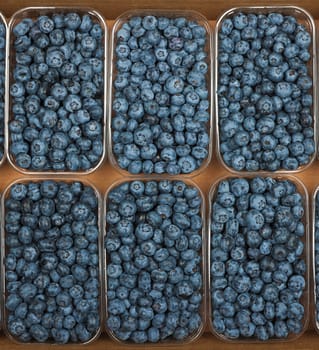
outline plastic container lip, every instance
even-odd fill
[[[201,255],[202,259],[201,265],[202,279],[202,285],[201,292],[203,297],[200,312],[202,323],[195,333],[183,341],[178,341],[173,339],[169,339],[155,343],[148,342],[143,344],[145,346],[149,345],[152,347],[166,347],[180,345],[185,345],[193,342],[199,339],[200,336],[204,333],[206,324],[207,314],[206,310],[207,308],[207,299],[208,295],[207,290],[207,278],[206,280],[207,272],[207,244],[205,206],[205,197],[202,191],[191,179],[174,177],[168,178],[161,176],[154,176],[150,179],[149,177],[142,177],[134,179],[130,178],[122,178],[111,185],[107,190],[104,196],[103,202],[104,206],[103,221],[103,248],[105,242],[107,231],[106,215],[105,215],[108,205],[108,197],[110,192],[115,188],[120,185],[128,182],[139,181],[145,182],[152,181],[158,182],[162,180],[177,181],[181,181],[188,185],[195,187],[198,191],[201,197],[202,201],[201,207],[202,227],[201,231],[202,243]],[[108,266],[106,249],[103,249],[103,255],[105,270],[104,280],[105,286],[105,313],[104,311],[105,319],[104,328],[105,330],[112,340],[119,344],[123,344],[130,347],[136,347],[142,345],[132,342],[134,341],[123,341],[117,338],[114,333],[106,327],[106,321],[108,317],[107,304],[107,264]]]
[[[8,56],[7,46],[8,38],[8,24],[6,19],[2,13],[0,11],[0,24],[3,24],[5,27],[5,32],[6,30],[5,37],[6,42],[5,47],[5,61],[4,59],[5,67],[5,75],[6,76],[6,69],[8,64],[7,56]],[[3,110],[4,116],[3,122],[4,130],[5,130],[6,111],[7,91],[6,77],[4,78],[4,86],[5,92],[3,97],[4,101],[4,112]],[[6,141],[7,135],[4,131],[3,155],[3,156],[0,160],[0,166],[2,165],[6,158]]]
[[[2,248],[0,253],[1,259],[0,269],[1,277],[1,300],[2,310],[1,314],[2,318],[2,329],[6,336],[12,341],[17,344],[36,345],[34,346],[44,344],[69,346],[80,345],[78,346],[90,344],[98,339],[102,332],[102,326],[104,323],[104,312],[105,308],[104,303],[104,265],[103,253],[104,249],[103,244],[103,239],[101,235],[102,229],[103,204],[100,192],[96,188],[91,182],[84,178],[76,179],[67,178],[60,176],[47,177],[41,176],[36,178],[30,177],[21,178],[14,181],[7,185],[1,196],[1,214],[4,219],[5,217],[5,201],[9,194],[10,188],[17,183],[40,183],[44,181],[51,180],[61,183],[70,183],[79,182],[85,186],[91,187],[94,191],[98,202],[98,207],[97,211],[99,235],[98,242],[99,266],[98,264],[99,272],[99,280],[100,284],[99,291],[99,309],[100,323],[98,329],[92,338],[85,342],[69,342],[65,344],[62,344],[51,341],[49,341],[42,343],[34,341],[28,342],[22,342],[20,341],[10,333],[7,327],[7,318],[8,314],[5,305],[7,293],[6,294],[5,267],[5,259],[7,252],[5,241],[6,235],[5,224],[5,220],[1,220],[0,226],[1,228],[1,237],[0,244]]]
[[[108,50],[108,29],[106,21],[102,15],[93,8],[81,6],[77,7],[67,6],[60,6],[36,7],[32,6],[23,8],[14,13],[10,19],[7,26],[7,40],[6,47],[7,51],[6,78],[6,102],[5,125],[5,154],[10,164],[20,173],[28,175],[44,175],[57,176],[65,174],[72,175],[87,175],[99,168],[106,158],[107,132],[107,98],[108,94],[107,90],[108,64],[107,66]],[[32,170],[24,169],[18,166],[10,152],[10,138],[9,123],[12,119],[10,117],[12,99],[9,92],[13,80],[12,73],[15,66],[15,55],[12,43],[14,39],[12,32],[14,25],[16,24],[24,18],[28,17],[35,18],[41,15],[48,15],[58,13],[70,13],[75,12],[81,15],[89,14],[95,22],[100,24],[104,34],[102,41],[104,48],[104,54],[103,61],[104,71],[103,76],[104,80],[103,89],[103,116],[102,120],[103,128],[103,151],[99,161],[95,166],[87,170],[75,171],[55,171],[51,169],[47,171],[41,170]]]
[[[183,178],[191,178],[199,174],[206,169],[212,158],[213,144],[213,128],[214,112],[213,105],[214,101],[213,86],[213,69],[212,46],[212,30],[207,18],[199,12],[192,10],[174,10],[174,11],[167,9],[142,9],[140,10],[129,10],[120,15],[114,22],[110,36],[109,53],[109,65],[108,106],[108,115],[109,117],[107,122],[108,132],[108,143],[107,145],[108,159],[114,168],[125,177],[133,178],[137,175],[131,173],[127,170],[120,168],[113,152],[113,147],[111,122],[113,117],[113,111],[112,107],[114,87],[113,86],[113,82],[116,75],[115,65],[114,63],[116,59],[114,53],[116,45],[116,32],[120,29],[121,25],[128,21],[132,16],[144,16],[148,15],[161,16],[165,16],[171,18],[185,17],[189,20],[195,20],[205,28],[207,36],[207,39],[205,51],[207,54],[208,72],[206,76],[206,84],[209,94],[209,98],[210,105],[209,110],[210,116],[209,121],[207,124],[207,130],[210,140],[209,144],[207,148],[208,152],[207,158],[203,160],[202,164],[194,171],[188,174],[171,175],[167,173],[159,174],[155,173],[149,174],[139,173],[138,175],[145,178],[152,178],[159,175],[164,175],[171,179],[177,176],[183,176]]]
[[[311,250],[310,223],[309,219],[310,213],[307,188],[300,179],[291,174],[276,174],[267,172],[269,173],[251,173],[240,177],[233,174],[220,177],[214,182],[210,189],[208,196],[208,211],[207,223],[208,231],[207,246],[208,252],[207,259],[208,265],[207,263],[208,307],[207,316],[210,330],[214,336],[225,342],[234,343],[253,343],[260,344],[267,343],[288,342],[293,341],[302,336],[307,329],[309,323],[310,293],[312,292],[310,284],[310,271],[312,264],[312,258],[310,252]],[[304,207],[305,209],[302,221],[305,228],[305,233],[302,240],[304,244],[304,251],[301,257],[306,261],[307,270],[304,276],[306,282],[306,286],[303,292],[303,295],[300,302],[304,307],[304,312],[303,327],[301,332],[297,334],[289,333],[288,337],[283,339],[273,337],[266,341],[262,341],[255,338],[246,338],[241,336],[237,339],[231,339],[217,332],[214,328],[213,323],[211,292],[212,292],[211,283],[210,267],[211,257],[211,223],[212,201],[215,197],[218,185],[221,181],[239,178],[242,178],[250,180],[256,177],[269,177],[278,180],[289,180],[295,184],[299,193],[302,195]]]
[[[223,159],[220,150],[219,119],[218,102],[218,87],[219,83],[218,70],[218,56],[219,44],[218,35],[222,21],[232,15],[239,12],[261,14],[268,14],[272,12],[279,12],[285,15],[294,15],[298,21],[302,20],[302,24],[306,24],[306,28],[309,32],[312,38],[312,42],[309,49],[312,56],[312,60],[307,65],[312,78],[312,92],[313,100],[312,111],[314,135],[313,139],[315,144],[315,150],[308,163],[299,167],[295,170],[280,169],[270,173],[275,174],[292,174],[300,172],[304,170],[310,166],[316,158],[318,138],[317,112],[318,108],[317,69],[316,32],[315,21],[309,12],[302,8],[297,6],[282,6],[245,6],[232,8],[221,14],[217,20],[214,32],[214,49],[215,53],[214,70],[215,119],[216,135],[215,137],[216,143],[217,156],[221,164],[231,173],[239,175],[248,175],[257,172],[251,172],[246,170],[238,171],[227,165]],[[269,174],[270,170],[257,170],[258,174],[263,175]]]

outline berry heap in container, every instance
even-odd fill
[[[130,13],[121,17],[116,24],[113,31],[112,105],[112,117],[110,122],[111,132],[110,157],[118,167],[132,174],[159,174],[166,173],[172,175],[193,173],[208,163],[210,156],[211,97],[210,90],[210,35],[208,23],[199,14],[186,11],[172,15],[164,12],[142,15],[137,12]]]
[[[10,21],[10,116],[8,128],[8,153],[12,164],[22,171],[88,172],[94,170],[100,163],[104,154],[105,84],[104,78],[106,30],[102,18],[93,11],[84,11],[74,12],[70,9],[31,9],[18,11]]]
[[[4,125],[5,103],[5,82],[6,78],[5,74],[6,64],[6,33],[7,29],[5,19],[0,12],[0,164],[3,159],[4,155]]]
[[[303,185],[294,178],[277,178],[267,177],[239,178],[234,177],[220,181],[211,191],[210,252],[210,281],[211,321],[213,332],[224,339],[231,340],[248,340],[261,341],[285,339],[292,339],[304,332],[308,317],[308,263],[306,257],[309,253],[307,229],[306,225],[308,221],[307,192]]]
[[[314,222],[313,225],[314,240],[315,238],[314,245],[315,243],[314,250],[314,269],[315,299],[315,321],[317,331],[319,331],[319,197],[318,193],[319,189],[317,186],[313,200],[313,207],[314,213],[313,218]]]
[[[101,293],[99,249],[99,198],[96,192],[91,186],[78,182],[63,182],[51,180],[17,183],[10,186],[4,196],[4,234],[2,243],[5,250],[4,257],[4,324],[7,334],[17,342],[86,343],[98,336],[100,329],[100,305]]]
[[[192,184],[179,181],[159,180],[161,181],[134,181],[121,183],[110,190],[106,198],[106,228],[105,247],[107,255],[107,329],[114,339],[131,343],[164,343],[189,342],[196,339],[203,330],[205,306],[204,255],[202,236],[204,208],[200,191]]]
[[[294,171],[302,169],[313,161],[315,154],[315,131],[314,111],[316,105],[313,80],[316,74],[314,44],[314,23],[311,17],[301,9],[293,8],[256,8],[230,10],[219,19],[216,34],[216,93],[219,141],[219,150],[222,160],[229,169],[235,171]]]

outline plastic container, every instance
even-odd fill
[[[210,25],[206,18],[198,12],[190,10],[174,10],[145,9],[141,10],[132,10],[124,13],[116,19],[114,23],[110,40],[110,64],[109,68],[110,76],[108,89],[109,93],[108,113],[109,117],[108,122],[108,158],[110,162],[119,172],[128,177],[134,177],[134,175],[127,170],[121,168],[118,164],[116,156],[113,152],[113,143],[112,136],[113,132],[111,127],[112,119],[115,114],[112,108],[115,91],[116,90],[113,86],[113,83],[117,75],[116,66],[116,60],[115,51],[117,43],[116,35],[123,25],[129,21],[133,16],[145,16],[149,15],[158,16],[163,16],[171,19],[183,17],[190,21],[195,21],[200,25],[204,27],[207,35],[206,40],[205,51],[207,54],[206,62],[208,66],[208,71],[206,74],[206,87],[209,93],[208,99],[210,104],[209,108],[210,118],[206,130],[210,138],[210,142],[207,148],[208,152],[208,156],[203,161],[200,167],[188,174],[180,174],[181,176],[190,177],[198,174],[205,169],[210,162],[212,155],[213,120],[213,110],[212,75],[213,70],[212,65],[211,30]],[[148,175],[140,171],[139,175],[146,177],[150,175],[157,176],[162,175],[154,172]],[[165,172],[165,176],[173,177],[178,175],[171,175]]]
[[[258,174],[253,174],[242,177],[232,175],[222,177],[215,182],[211,188],[208,196],[209,200],[208,206],[209,210],[208,219],[208,241],[207,245],[208,249],[208,282],[207,282],[209,291],[208,296],[208,321],[211,332],[218,338],[226,342],[241,343],[271,343],[292,341],[297,339],[306,331],[309,321],[310,294],[312,293],[310,286],[310,272],[312,260],[311,254],[308,253],[311,251],[310,225],[309,212],[308,191],[303,183],[297,178],[291,175],[275,175],[270,173],[264,174]],[[273,337],[266,341],[259,340],[255,337],[250,338],[241,336],[236,339],[232,339],[216,331],[213,325],[213,308],[211,294],[212,296],[211,265],[211,240],[212,236],[211,227],[212,203],[216,198],[217,193],[216,193],[219,183],[224,180],[244,178],[248,180],[251,180],[256,177],[269,177],[278,180],[288,180],[295,184],[298,192],[302,196],[304,208],[304,214],[302,219],[305,229],[304,236],[300,238],[304,245],[303,253],[300,257],[306,262],[307,270],[304,276],[306,284],[303,294],[299,301],[304,307],[304,316],[302,322],[302,331],[297,334],[289,333],[287,338],[277,338]]]
[[[17,170],[22,173],[31,175],[44,174],[58,175],[63,174],[79,175],[88,174],[96,170],[102,163],[105,157],[106,137],[106,126],[107,80],[107,51],[108,33],[106,23],[102,15],[89,7],[79,7],[27,7],[16,12],[11,18],[8,25],[8,61],[6,75],[7,73],[7,80],[8,92],[7,97],[8,109],[5,126],[6,140],[6,150],[8,159],[11,165]],[[103,109],[102,129],[103,135],[103,152],[97,164],[93,167],[87,170],[71,171],[65,170],[54,171],[52,168],[48,170],[40,169],[42,170],[28,169],[22,168],[17,165],[14,157],[10,150],[11,142],[10,137],[9,122],[13,119],[12,110],[12,104],[14,99],[11,97],[9,91],[12,84],[14,83],[13,72],[16,62],[16,55],[13,43],[14,43],[15,37],[12,31],[15,26],[25,18],[30,18],[34,20],[43,15],[50,16],[54,14],[66,14],[69,13],[76,13],[82,16],[86,14],[90,16],[93,22],[99,24],[103,31],[104,37],[100,40],[102,40],[104,54],[103,61],[103,80],[103,97],[101,97]]]
[[[4,92],[3,97],[1,94],[0,97],[0,102],[1,104],[1,100],[4,104],[2,112],[4,117],[5,115],[5,98],[6,100],[5,91],[5,72],[4,70],[4,74],[0,76],[0,81],[4,82],[3,83]],[[7,34],[7,24],[5,18],[1,12],[0,13],[0,26],[4,25],[5,29],[5,38]],[[5,158],[4,144],[2,145],[3,149],[3,156],[4,157],[0,158],[0,165],[2,164]],[[0,329],[2,329],[2,315],[0,312]],[[1,291],[2,278],[1,271],[0,274],[0,289]],[[6,52],[4,55],[4,68],[5,70],[6,60]],[[0,128],[4,129],[4,120],[3,118],[2,124],[0,127]],[[0,309],[2,309],[2,303],[0,299]],[[4,51],[6,50],[6,46],[5,44]],[[1,63],[1,58],[0,60],[0,65]],[[1,110],[1,106],[0,108]]]
[[[9,196],[11,187],[16,184],[21,183],[21,184],[40,183],[46,180],[52,180],[59,183],[70,184],[77,182],[80,182],[83,186],[90,187],[94,190],[98,203],[98,207],[96,211],[98,231],[101,233],[102,215],[102,203],[101,196],[97,190],[89,181],[81,179],[77,180],[66,179],[61,177],[31,178],[26,178],[15,181],[8,185],[2,194],[1,203],[1,213],[3,218],[6,217],[6,213],[5,204],[6,200]],[[6,245],[6,239],[7,235],[5,227],[6,223],[5,219],[1,220],[1,277],[2,284],[1,293],[2,293],[1,300],[3,307],[1,315],[3,320],[3,329],[6,336],[12,341],[19,344],[30,344],[35,345],[42,344],[34,340],[30,342],[22,342],[9,332],[7,322],[9,313],[5,306],[8,294],[6,288],[6,281],[5,277],[6,271],[5,260],[8,253],[8,249]],[[102,236],[100,233],[97,242],[98,247],[99,263],[98,268],[99,290],[99,294],[98,298],[99,302],[99,308],[98,308],[100,319],[99,327],[90,340],[83,342],[79,342],[75,343],[70,340],[66,345],[76,345],[88,344],[96,340],[100,336],[101,330],[101,325],[104,321],[103,313],[104,307],[104,300],[103,296],[104,290],[103,273],[104,269],[103,250],[103,241]],[[46,344],[56,344],[51,338]]]
[[[4,91],[4,95],[0,94],[0,103],[3,103],[3,107],[0,106],[0,110],[3,114],[3,119],[0,123],[0,130],[2,130],[3,134],[2,136],[5,137],[4,133],[5,121],[6,107],[5,109],[6,99],[6,77],[5,75],[7,62],[6,58],[7,56],[6,52],[7,48],[6,41],[5,44],[4,48],[0,50],[0,51],[3,50],[4,54],[4,56],[3,60],[0,57],[0,63],[1,65],[3,61],[4,66],[4,71],[2,75],[0,72],[0,81],[2,81]],[[7,39],[7,31],[8,33],[7,23],[5,18],[3,14],[0,11],[0,26],[4,26],[5,31],[4,36],[5,34],[5,42]],[[1,144],[0,145],[0,149],[2,148],[3,155],[0,159],[0,165],[2,164],[5,158],[5,141]],[[1,85],[0,83],[0,87],[1,89]]]
[[[317,186],[314,191],[312,199],[312,229],[313,237],[312,235],[313,252],[312,256],[313,260],[312,268],[313,276],[313,284],[314,306],[314,323],[316,332],[319,333],[319,315],[317,307],[319,301],[318,297],[319,293],[319,287],[316,276],[319,272],[318,267],[318,262],[316,262],[316,256],[319,256],[318,245],[319,247],[319,241],[316,232],[318,232],[318,225],[316,225],[316,221],[319,220],[318,213],[318,200],[319,186]]]
[[[313,97],[313,103],[311,108],[311,112],[313,119],[314,138],[315,146],[315,151],[307,164],[301,166],[295,170],[279,169],[272,173],[296,173],[305,169],[310,166],[316,157],[317,143],[317,71],[317,65],[316,34],[314,18],[305,10],[299,7],[290,5],[288,6],[249,6],[237,7],[230,9],[222,14],[217,20],[214,35],[215,67],[214,76],[214,80],[216,127],[216,148],[218,157],[222,165],[229,171],[236,174],[251,174],[252,172],[246,170],[238,171],[226,164],[221,153],[220,148],[219,121],[218,95],[219,79],[219,64],[218,60],[219,44],[218,35],[223,21],[228,18],[232,18],[234,14],[242,12],[246,14],[262,14],[266,15],[273,12],[281,13],[285,16],[294,16],[299,24],[302,24],[311,35],[312,41],[308,49],[312,57],[307,64],[308,73],[312,79],[312,88],[309,92]],[[258,174],[270,172],[269,170],[258,170]]]
[[[201,319],[202,321],[200,327],[192,334],[181,342],[170,337],[156,343],[146,342],[148,343],[139,344],[129,340],[125,341],[120,340],[105,324],[106,331],[110,337],[112,339],[119,344],[130,345],[134,347],[143,346],[149,346],[153,347],[155,346],[164,347],[172,345],[181,345],[188,344],[197,340],[205,330],[206,316],[207,291],[206,274],[207,265],[206,256],[207,238],[206,231],[205,208],[205,198],[201,190],[195,183],[188,179],[184,179],[170,178],[169,181],[182,181],[189,186],[197,188],[201,197],[202,201],[200,213],[202,218],[202,224],[201,235],[202,239],[201,252],[202,261],[201,262],[202,286],[201,290],[202,296],[202,300],[200,310]],[[108,226],[105,215],[109,205],[108,198],[110,192],[121,184],[133,182],[134,179],[129,178],[127,179],[123,179],[113,184],[107,191],[104,198],[104,210],[103,221],[104,243],[105,243]],[[108,320],[108,311],[107,306],[108,302],[107,297],[108,286],[107,279],[107,274],[108,258],[106,250],[104,248],[105,269],[105,277],[104,275],[105,282],[106,300],[105,304],[106,316],[105,320]],[[140,178],[135,180],[146,182],[154,181],[158,182],[165,179],[157,176],[151,179],[147,178]],[[102,245],[105,247],[105,244]]]

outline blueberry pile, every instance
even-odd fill
[[[219,119],[220,151],[225,164],[236,171],[256,171],[261,170],[274,171],[283,169],[288,170],[294,170],[311,162],[315,149],[312,107],[313,103],[311,74],[308,68],[313,60],[311,51],[312,37],[305,27],[299,23],[295,17],[274,13],[266,15],[239,12],[223,20],[218,35],[218,111]]]
[[[181,341],[189,338],[197,333],[202,325],[201,311],[203,287],[201,266],[202,262],[202,243],[201,234],[202,224],[201,209],[202,201],[200,193],[196,188],[181,181],[139,181],[125,182],[111,190],[108,195],[106,215],[107,231],[105,246],[107,253],[107,327],[118,340],[139,343],[151,342],[156,343],[167,339]]]
[[[180,173],[188,174],[199,168],[208,157],[210,108],[210,94],[207,88],[209,79],[208,68],[208,57],[206,46],[209,40],[206,30],[202,25],[182,17],[175,18],[159,17],[149,15],[144,17],[133,17],[123,24],[116,33],[115,56],[115,66],[116,72],[113,84],[113,115],[111,123],[112,133],[112,150],[119,167],[133,174],[167,173],[175,175]]]
[[[40,182],[19,183],[12,185],[5,201],[5,249],[5,268],[6,294],[5,303],[7,330],[19,342],[47,342],[66,343],[70,342],[85,343],[96,335],[100,326],[100,292],[98,242],[99,231],[98,226],[98,199],[93,189],[78,182],[67,183],[49,180]]]
[[[12,30],[12,48],[15,61],[12,82],[10,86],[10,94],[12,98],[12,119],[9,125],[9,138],[10,144],[9,151],[15,163],[20,168],[39,171],[51,170],[56,171],[85,171],[94,168],[99,162],[103,154],[104,82],[103,76],[104,66],[104,31],[100,24],[89,14],[80,15],[72,12],[64,14],[53,14],[49,16],[40,16],[34,20],[27,18],[22,19]]]
[[[211,224],[211,260],[210,265],[212,316],[212,324],[216,333],[228,339],[251,338],[265,341],[271,338],[286,338],[293,334],[302,333],[305,313],[303,295],[306,285],[305,277],[307,266],[303,255],[305,228],[302,220],[304,216],[304,207],[302,195],[298,191],[294,183],[289,180],[276,180],[272,178],[256,177],[252,179],[236,178],[221,181],[218,186],[212,203]]]
[[[6,28],[0,17],[0,162],[4,155],[4,120],[5,90],[5,62],[6,56],[5,52],[6,44]]]

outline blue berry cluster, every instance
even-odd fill
[[[309,71],[308,66],[313,60],[311,50],[312,39],[311,35],[304,26],[298,23],[295,17],[276,13],[262,14],[244,13],[240,12],[222,20],[218,34],[218,101],[220,152],[226,165],[237,171],[256,171],[261,170],[274,171],[283,169],[288,170],[295,170],[311,161],[315,151],[314,134],[312,108],[313,103],[312,88],[312,78]]]
[[[201,268],[202,260],[202,238],[201,195],[196,188],[181,181],[160,180],[162,181],[139,181],[125,182],[111,190],[108,195],[106,215],[107,231],[105,246],[108,255],[107,272],[107,327],[118,340],[139,343],[151,342],[156,343],[166,339],[182,341],[196,334],[202,328],[201,305],[202,307],[203,277]]]
[[[272,178],[255,177],[251,179],[235,178],[221,181],[218,186],[212,203],[211,224],[211,258],[210,265],[212,316],[212,324],[216,333],[228,339],[251,338],[265,341],[271,338],[286,338],[293,334],[302,333],[305,314],[303,295],[306,285],[305,277],[307,266],[303,255],[305,227],[302,221],[304,214],[304,207],[302,195],[298,191],[295,184],[289,180],[276,180]]]
[[[167,173],[174,175],[182,173],[187,175],[199,168],[208,156],[209,135],[208,128],[210,117],[210,94],[207,88],[207,83],[209,79],[206,47],[208,39],[206,29],[195,21],[189,20],[183,17],[171,18],[148,15],[144,17],[133,17],[126,21],[116,33],[115,58],[115,64],[116,74],[113,83],[113,117],[111,122],[112,134],[112,149],[118,165],[133,174]]]
[[[9,152],[17,166],[21,168],[39,171],[53,170],[58,171],[85,171],[94,168],[99,162],[103,154],[104,84],[103,74],[104,68],[104,31],[100,24],[89,14],[80,15],[71,12],[64,14],[53,14],[49,16],[40,16],[34,20],[27,18],[22,19],[12,30],[12,38],[15,62],[13,69],[13,80],[10,86],[10,94],[12,98],[12,106],[11,110],[13,117],[9,124],[10,140]]]
[[[66,183],[47,180],[40,182],[19,183],[12,185],[5,201],[5,244],[6,248],[5,265],[6,296],[5,300],[6,318],[6,326],[10,335],[20,342],[51,342],[62,343],[74,342],[85,343],[96,335],[100,326],[100,292],[98,238],[99,234],[98,223],[98,199],[93,189],[79,182]]]
[[[3,160],[4,152],[4,127],[5,95],[5,68],[6,52],[5,54],[6,46],[6,28],[5,24],[1,21],[1,15],[0,17],[0,162],[2,158]]]

